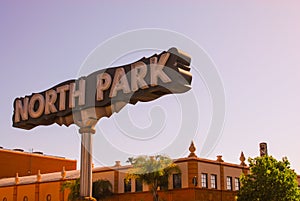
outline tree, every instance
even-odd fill
[[[92,196],[99,201],[103,200],[104,199],[108,196],[112,195],[112,184],[107,180],[101,180],[101,179],[94,182],[93,181],[92,192]],[[80,200],[80,179],[78,178],[79,179],[64,182],[61,188],[61,191],[65,191],[63,190],[68,189],[70,190],[70,192],[68,196],[68,201],[76,201]]]
[[[133,167],[130,169],[126,178],[127,178],[128,181],[130,178],[139,179],[144,183],[148,185],[149,186],[153,197],[153,201],[159,201],[158,191],[158,187],[166,187],[168,184],[168,180],[170,176],[173,172],[180,172],[180,170],[176,164],[169,157],[160,155],[155,155],[157,156],[140,156],[136,158],[129,158],[127,162],[131,163]]]
[[[98,200],[98,201],[103,200],[108,196],[112,195],[112,184],[107,180],[98,180],[94,182],[93,181],[92,192],[92,196]]]
[[[61,191],[65,191],[63,190],[68,189],[70,190],[70,192],[68,196],[68,201],[75,201],[79,199],[80,197],[80,180],[78,177],[78,179],[70,181],[68,181],[64,182],[61,188]]]
[[[298,188],[297,180],[297,176],[295,172],[290,168],[290,164],[286,157],[281,160],[283,161],[278,161],[271,156],[264,156],[262,157],[258,157],[253,159],[249,158],[250,168],[250,173],[246,175],[242,175],[241,180],[241,188],[238,193],[237,200],[240,201],[300,201],[300,194]]]

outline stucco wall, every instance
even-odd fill
[[[6,150],[0,149],[0,178],[14,177],[18,172],[19,176],[24,176],[37,174],[39,169],[42,174],[47,173],[61,171],[65,166],[65,170],[76,170],[76,160],[73,160],[56,157],[42,155],[40,154],[29,153],[16,151]]]
[[[13,200],[13,197],[14,187],[1,187],[0,190],[0,199],[1,201],[5,198],[7,198],[7,201]]]
[[[39,201],[47,201],[47,196],[49,196],[50,194],[51,200],[52,201],[59,201],[60,197],[59,193],[56,192],[60,192],[61,186],[60,182],[50,182],[48,183],[43,183],[39,185]]]
[[[101,179],[103,180],[107,180],[111,182],[109,183],[111,183],[113,188],[113,193],[114,191],[114,172],[112,169],[111,171],[101,172],[97,172],[93,173],[93,182]]]
[[[18,196],[17,197],[17,201],[24,201],[24,197],[27,196],[28,200],[28,201],[35,200],[35,184],[29,184],[27,185],[22,185],[17,187]]]
[[[211,188],[211,184],[210,177],[212,174],[217,175],[217,189],[221,189],[221,185],[220,170],[220,165],[218,164],[214,164],[202,162],[199,162],[198,165],[198,178],[199,187],[201,187],[201,175],[202,173],[206,173],[208,177],[208,188]]]

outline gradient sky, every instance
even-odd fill
[[[247,3],[239,1],[184,1],[151,1],[145,4],[138,1],[123,2],[115,1],[104,3],[97,1],[84,2],[80,1],[49,2],[33,1],[1,1],[0,6],[0,64],[1,68],[0,79],[1,84],[0,119],[1,124],[0,145],[8,149],[21,148],[27,151],[42,151],[46,154],[62,156],[79,160],[80,148],[80,140],[77,127],[73,126],[68,128],[55,125],[47,127],[39,127],[29,131],[13,128],[12,123],[13,102],[14,98],[45,90],[63,81],[77,77],[81,65],[90,52],[99,44],[118,34],[136,29],[147,28],[159,28],[173,31],[183,34],[197,43],[206,51],[215,64],[223,83],[226,97],[226,116],[223,131],[217,145],[208,156],[200,156],[200,152],[210,115],[208,96],[209,91],[199,95],[203,108],[200,120],[201,128],[192,135],[196,145],[198,156],[214,159],[220,153],[225,161],[239,163],[239,154],[243,150],[247,158],[258,156],[258,143],[268,142],[269,153],[279,159],[286,155],[300,175],[299,145],[300,139],[300,32],[300,3],[296,1],[252,1]],[[146,105],[129,108],[137,124],[147,125],[147,119],[143,119],[142,115],[147,109]],[[101,165],[100,155],[109,154],[101,148],[96,132],[95,139],[95,164]],[[126,157],[114,158],[109,161],[105,161],[105,165],[113,165],[115,160],[121,160],[125,165]],[[164,97],[160,104],[168,108],[169,97]],[[109,127],[108,119],[98,123],[105,128]],[[132,61],[139,59],[139,56],[131,55]],[[201,80],[194,79],[193,84],[201,83]],[[180,157],[171,152],[166,154],[175,157]],[[186,150],[190,144],[181,144]],[[131,152],[139,153],[138,147]],[[172,125],[173,118],[169,120]]]

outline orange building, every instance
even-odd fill
[[[191,145],[190,149],[191,153],[188,157],[174,160],[181,170],[180,174],[174,174],[170,177],[168,191],[159,191],[161,198],[166,200],[178,201],[187,200],[185,201],[204,200],[233,200],[239,187],[239,178],[242,173],[248,171],[248,167],[244,163],[245,158],[241,155],[241,164],[233,164],[224,162],[221,156],[217,156],[217,160],[212,160],[199,158],[194,154],[195,148]],[[61,167],[60,171],[49,173],[42,173],[38,171],[35,175],[25,176],[17,176],[0,179],[0,201],[67,201],[68,192],[61,191],[61,185],[67,180],[74,180],[80,176],[79,170],[67,171]],[[93,169],[93,181],[100,179],[105,179],[110,181],[113,187],[114,195],[106,200],[115,201],[121,201],[125,200],[129,201],[142,200],[146,201],[152,199],[148,186],[144,184],[140,184],[133,179],[129,184],[125,182],[126,173],[132,167],[129,165],[125,166],[121,166],[118,160],[115,165],[111,167],[99,167]]]
[[[64,166],[66,170],[76,170],[76,160],[66,159],[62,157],[50,156],[45,155],[40,152],[31,152],[33,153],[25,152],[20,149],[11,150],[0,148],[0,169],[1,167],[0,175],[0,179],[8,177],[15,177],[17,172],[19,177],[20,176],[36,175],[39,170],[41,174],[54,172],[61,171]]]
[[[158,193],[163,200],[170,201],[234,201],[236,194],[240,187],[239,177],[243,173],[248,173],[249,168],[245,163],[245,156],[241,154],[239,164],[235,164],[224,162],[221,155],[215,160],[200,158],[195,155],[195,148],[192,143],[189,149],[190,153],[188,157],[177,159],[173,161],[179,166],[181,172],[172,175],[169,179],[168,190],[162,190]],[[67,201],[69,191],[61,191],[61,186],[65,181],[77,179],[80,175],[80,170],[75,170],[67,171],[63,168],[58,172],[49,173],[43,174],[39,173],[35,175],[6,178],[0,179],[0,201]],[[112,185],[114,194],[105,200],[110,201],[152,201],[152,196],[147,185],[140,183],[133,179],[128,183],[125,182],[125,178],[128,171],[131,167],[130,165],[122,166],[118,160],[115,165],[110,167],[98,167],[93,169],[93,181],[101,179],[109,180]],[[297,181],[300,183],[300,176]]]

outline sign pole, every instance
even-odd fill
[[[95,117],[95,113],[93,109],[88,109],[86,110],[82,110],[78,113],[74,113],[74,121],[79,128],[79,132],[81,135],[81,153],[80,176],[80,196],[81,200],[91,200],[95,201],[95,200],[92,196],[92,160],[93,136],[96,132],[95,127],[98,121],[99,120]],[[80,118],[78,115],[80,114]]]
[[[80,196],[83,198],[89,197],[88,198],[92,197],[92,138],[94,133],[95,135],[95,129],[90,127],[84,127],[79,129],[79,133],[81,134],[81,156],[80,177]]]

